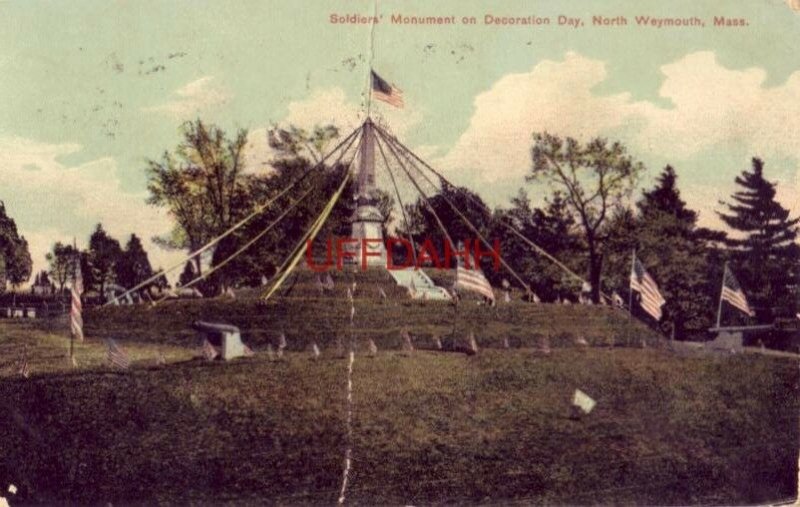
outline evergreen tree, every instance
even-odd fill
[[[637,255],[646,265],[648,270],[656,280],[666,301],[661,327],[667,333],[674,324],[677,337],[684,337],[688,334],[702,334],[711,326],[716,307],[713,292],[708,291],[709,275],[713,270],[708,258],[709,250],[704,234],[698,231],[696,225],[698,214],[686,206],[677,187],[677,176],[672,166],[666,166],[653,189],[644,192],[642,197],[637,203],[639,214],[636,221],[635,234]],[[625,271],[629,273],[631,249],[624,255],[627,261]]]
[[[146,252],[143,247],[140,239],[134,234],[132,234],[121,255],[119,261],[116,266],[116,272],[117,282],[121,285],[127,288],[131,288],[137,285],[153,275],[153,271]]]
[[[196,276],[194,266],[191,261],[187,261],[183,270],[179,277],[179,281],[178,282],[181,287],[192,281]]]
[[[788,210],[775,200],[776,184],[768,181],[764,176],[764,162],[758,158],[752,158],[752,170],[743,172],[734,180],[741,189],[732,194],[733,203],[724,203],[728,213],[718,213],[723,222],[738,234],[726,240],[733,262],[733,268],[760,322],[771,322],[775,316],[793,316],[797,307],[797,294],[792,292],[797,288],[798,266],[800,259],[800,247],[797,243],[799,218],[790,218]]]

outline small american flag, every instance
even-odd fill
[[[404,108],[403,93],[401,90],[386,81],[375,72],[371,70],[372,90],[372,94],[375,99],[380,100],[398,108]]]
[[[494,302],[495,298],[492,288],[480,269],[471,270],[464,267],[459,264],[456,271],[456,281],[455,286],[461,289],[473,291],[479,293]]]
[[[76,255],[75,262],[75,269],[71,293],[70,325],[72,336],[79,341],[83,341],[84,337],[83,330],[81,295],[83,291],[83,281],[80,266],[80,259]]]
[[[126,351],[112,339],[108,339],[107,342],[107,358],[112,366],[122,369],[128,369],[130,365],[130,359]]]
[[[402,349],[407,352],[410,352],[414,350],[414,346],[413,345],[411,336],[409,332],[405,329],[401,330],[401,335],[403,340]]]
[[[724,271],[721,295],[721,300],[726,301],[750,317],[754,317],[754,313],[749,306],[747,299],[738,281],[732,272],[726,265]]]
[[[249,346],[245,345],[243,347],[243,355],[246,357],[252,357],[256,354],[254,352]]]
[[[219,354],[218,350],[205,338],[202,345],[202,355],[207,361],[211,361],[215,359]]]
[[[630,290],[639,292],[641,297],[640,302],[642,309],[655,319],[660,320],[662,316],[662,312],[661,308],[666,302],[659,291],[657,284],[644,268],[634,253],[633,264],[630,279]]]
[[[30,368],[28,360],[27,353],[23,353],[18,362],[17,368],[18,372],[22,377],[27,379],[30,374]]]

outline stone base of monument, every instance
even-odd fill
[[[192,327],[201,333],[202,337],[210,342],[220,353],[220,358],[227,361],[239,357],[245,357],[245,352],[244,345],[241,340],[241,335],[238,327],[226,324],[218,323],[212,323],[200,321],[195,321]]]

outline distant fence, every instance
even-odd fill
[[[27,319],[50,318],[56,317],[69,313],[69,306],[64,302],[49,302],[51,303],[29,304],[20,304],[8,306],[0,306],[0,318],[5,319]]]

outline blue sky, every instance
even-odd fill
[[[75,1],[69,3],[0,1],[0,197],[30,242],[38,269],[44,267],[43,256],[52,241],[77,239],[82,245],[98,220],[121,240],[133,231],[146,239],[169,229],[169,217],[145,204],[145,161],[178,144],[180,123],[200,116],[227,129],[246,128],[251,131],[250,170],[263,171],[270,155],[263,136],[271,123],[356,125],[362,114],[365,79],[369,64],[404,91],[407,107],[399,112],[381,104],[374,109],[400,137],[457,182],[477,189],[493,204],[503,204],[524,183],[531,132],[543,130],[585,138],[598,135],[620,140],[647,166],[650,179],[668,162],[676,167],[685,196],[706,225],[717,225],[713,210],[733,189],[733,178],[755,154],[765,159],[769,178],[779,183],[781,201],[799,214],[800,62],[797,51],[800,16],[786,1],[511,1],[383,1],[347,0],[294,2],[281,0],[221,2]],[[391,14],[476,16],[477,26],[398,26],[385,22]],[[480,24],[485,15],[550,17],[553,24],[542,27],[493,27]],[[665,28],[637,27],[634,17],[701,17],[707,27]],[[369,25],[330,25],[330,14],[372,14],[374,9],[384,17],[371,34]],[[629,26],[615,28],[590,26],[593,15],[626,16]],[[746,20],[748,26],[732,28],[713,27],[714,15]],[[154,264],[165,264],[178,255],[148,245]],[[557,26],[558,15],[582,18],[586,26],[577,29]],[[545,190],[528,185],[531,195],[538,200]]]

